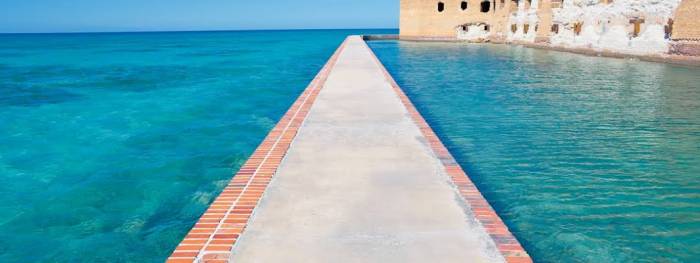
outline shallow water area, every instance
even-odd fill
[[[385,41],[371,41],[370,46],[423,115],[536,262],[699,262],[700,256],[700,69],[639,61],[596,57],[496,44],[428,43]]]
[[[0,35],[0,262],[163,262],[218,193],[311,80],[347,35],[365,33],[394,33],[390,30],[310,30],[306,31],[270,31],[62,34]]]

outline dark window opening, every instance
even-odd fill
[[[529,30],[529,24],[525,24],[523,28],[525,34],[527,34]]]
[[[516,24],[512,24],[511,27],[511,31],[512,33],[516,33],[517,29],[517,25]]]
[[[462,1],[461,4],[461,10],[466,10],[468,7],[468,3],[466,1]]]
[[[484,30],[488,32],[489,30],[490,32],[490,26],[488,25],[484,25]]]
[[[559,24],[553,24],[551,27],[551,32],[554,32],[552,33],[558,34],[559,32]]]
[[[673,19],[669,19],[667,24],[664,28],[665,33],[665,37],[666,39],[670,39],[672,35],[673,29]]]
[[[482,2],[481,3],[481,11],[482,13],[486,13],[490,11],[491,5],[492,4],[488,1],[484,1]]]
[[[468,26],[464,25],[460,28],[462,28],[462,31],[467,32],[468,32]]]
[[[438,2],[437,9],[438,12],[443,12],[445,8],[445,6],[443,2]]]

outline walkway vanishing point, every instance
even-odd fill
[[[360,36],[352,36],[347,38],[320,72],[191,230],[169,258],[168,262],[530,262],[530,258],[440,141]]]

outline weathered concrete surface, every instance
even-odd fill
[[[503,258],[497,251],[492,241],[475,221],[463,201],[450,183],[439,161],[425,144],[425,140],[360,38],[352,37],[347,43],[310,112],[244,232],[234,248],[232,258],[233,262],[502,262]]]

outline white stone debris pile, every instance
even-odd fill
[[[583,47],[616,51],[628,53],[644,54],[665,53],[669,48],[667,28],[674,12],[680,3],[680,0],[615,0],[610,3],[602,3],[598,0],[565,0],[562,8],[553,9],[553,24],[559,24],[559,33],[553,33],[551,40],[553,45],[572,47]],[[575,26],[578,22],[581,26],[580,32],[576,35]],[[638,21],[636,26],[634,21]]]

